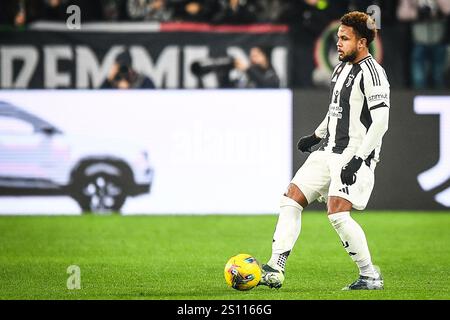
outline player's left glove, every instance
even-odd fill
[[[342,168],[341,175],[341,180],[343,184],[350,185],[348,186],[353,185],[356,181],[356,173],[362,165],[363,159],[359,157],[355,156]]]

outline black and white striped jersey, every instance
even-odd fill
[[[376,136],[372,143],[363,142],[372,124],[372,118],[377,109],[383,108],[384,113],[388,112],[390,105],[390,86],[384,69],[370,55],[354,64],[344,62],[339,64],[333,71],[331,83],[329,109],[327,115],[315,132],[316,136],[324,139],[321,150],[342,154],[345,150],[363,158],[369,163],[373,159],[376,163],[379,159],[383,132]],[[383,121],[388,121],[388,117],[384,117]]]

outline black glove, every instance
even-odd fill
[[[318,138],[314,133],[308,136],[305,136],[299,139],[297,146],[298,150],[302,151],[303,152],[307,152],[311,153],[311,147],[316,145],[317,144],[321,141],[321,138]]]
[[[341,175],[341,179],[342,183],[350,186],[356,182],[356,173],[362,165],[363,159],[359,157],[355,156],[342,168]]]

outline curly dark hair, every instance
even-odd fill
[[[353,11],[344,15],[340,20],[342,25],[352,27],[358,37],[367,39],[367,47],[375,39],[377,32],[376,26],[374,21],[368,14],[361,12],[357,11]]]

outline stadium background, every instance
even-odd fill
[[[124,49],[130,51],[133,68],[151,79],[155,85],[153,93],[170,89],[223,89],[217,69],[203,75],[193,73],[192,66],[193,62],[224,57],[248,59],[248,51],[254,45],[263,45],[271,48],[270,60],[280,79],[280,87],[292,91],[292,135],[283,139],[291,140],[291,148],[280,151],[284,160],[272,165],[272,170],[284,164],[294,174],[305,158],[295,150],[295,143],[299,137],[312,131],[326,110],[328,81],[331,71],[337,60],[334,43],[339,14],[350,8],[382,14],[379,22],[381,27],[379,39],[371,46],[370,51],[385,68],[390,80],[392,92],[391,128],[385,140],[382,161],[377,170],[377,186],[370,204],[371,209],[446,209],[450,204],[448,189],[448,173],[443,164],[440,174],[447,177],[431,190],[423,191],[417,178],[419,174],[446,160],[448,149],[446,116],[435,111],[417,113],[414,109],[414,96],[448,96],[450,61],[448,53],[443,68],[446,83],[444,87],[436,88],[431,81],[422,88],[417,88],[412,81],[410,66],[413,62],[412,52],[415,44],[411,35],[415,23],[423,23],[419,16],[416,21],[402,21],[400,11],[403,1],[345,2],[338,5],[324,1],[301,1],[285,8],[279,4],[278,16],[270,18],[264,12],[277,3],[268,1],[239,3],[243,20],[218,20],[209,15],[198,21],[192,21],[177,12],[181,3],[166,2],[166,12],[172,12],[172,18],[158,20],[154,17],[143,17],[139,20],[123,17],[114,21],[100,14],[108,6],[102,2],[58,2],[61,10],[43,11],[42,17],[36,16],[39,11],[25,0],[2,4],[10,9],[2,12],[10,12],[20,4],[29,9],[30,20],[22,25],[6,24],[7,20],[4,15],[0,46],[1,78],[1,89],[89,89],[105,97],[105,91],[100,90],[115,59]],[[78,4],[81,14],[81,29],[70,29],[66,24],[69,14],[61,11],[70,4]],[[153,105],[143,117],[155,117],[150,113],[166,107]],[[267,130],[262,122],[252,121],[253,130]],[[265,180],[267,185],[283,186],[278,180]],[[200,186],[192,189],[192,196],[205,191]],[[240,109],[249,108],[236,97],[236,105]],[[227,213],[226,209],[209,207],[211,212]],[[153,213],[171,212],[157,208],[146,210]],[[262,209],[256,205],[254,209],[241,211],[259,213]],[[290,175],[280,174],[280,179],[287,183]],[[274,204],[262,211],[271,212],[277,208]],[[107,113],[98,125],[109,122]],[[187,212],[204,211],[193,206]],[[443,41],[449,51],[448,36]],[[187,211],[174,209],[172,213],[182,213]],[[7,100],[8,94],[3,90],[3,100]],[[51,13],[60,12],[57,16],[44,16]],[[448,22],[444,16],[435,20]],[[59,94],[54,91],[48,91],[49,96]],[[203,184],[215,183],[212,178]],[[230,211],[239,212],[238,205]],[[261,112],[258,116],[262,118],[268,116]],[[284,121],[291,121],[286,113]],[[257,98],[252,104],[261,104]],[[277,112],[275,103],[271,112]],[[442,192],[439,201],[434,198]],[[204,113],[203,122],[209,121]],[[152,149],[150,155],[159,151]],[[245,147],[251,150],[251,143]],[[264,157],[270,157],[269,150]],[[241,93],[246,88],[238,88]],[[441,100],[447,105],[449,100]],[[279,121],[279,126],[287,125]]]
[[[443,62],[444,86],[436,87],[430,82],[418,89],[413,82],[411,68],[414,43],[411,31],[417,20],[404,21],[398,17],[398,8],[407,1],[340,1],[339,5],[331,1],[285,1],[289,14],[272,17],[266,10],[283,1],[240,1],[240,6],[249,9],[242,19],[218,20],[213,11],[197,19],[174,15],[168,18],[154,16],[126,17],[127,10],[119,6],[119,16],[105,15],[106,3],[129,3],[125,1],[63,1],[57,1],[60,10],[56,16],[35,15],[30,1],[2,1],[0,19],[2,25],[0,35],[0,99],[53,121],[67,125],[67,129],[97,136],[94,129],[111,138],[105,143],[115,145],[115,139],[151,141],[149,155],[157,159],[153,167],[157,183],[165,180],[161,191],[156,182],[149,193],[134,197],[140,204],[133,205],[128,198],[122,214],[273,214],[271,221],[262,219],[262,231],[270,238],[280,195],[290,179],[306,158],[295,149],[298,138],[314,130],[327,110],[327,84],[332,66],[336,61],[333,36],[339,16],[350,9],[365,11],[373,4],[381,9],[380,40],[371,47],[371,52],[385,68],[391,84],[391,112],[390,127],[383,144],[382,161],[377,168],[375,188],[368,208],[388,220],[390,216],[403,213],[410,224],[421,223],[421,216],[436,213],[436,234],[444,234],[448,229],[448,216],[450,205],[450,115],[450,50],[448,33],[441,44],[447,51]],[[208,73],[200,80],[191,70],[192,62],[228,56],[248,59],[248,49],[260,43],[271,47],[271,62],[281,81],[280,89],[223,88],[215,72]],[[0,210],[1,215],[81,214],[75,202],[64,196],[11,196],[8,185],[1,185]],[[130,49],[134,68],[153,80],[156,89],[124,92],[100,89],[114,60],[124,48]],[[0,223],[6,235],[2,248],[5,258],[14,256],[18,250],[28,251],[16,241],[24,230],[30,231],[26,243],[54,241],[65,251],[57,232],[45,240],[32,226],[47,226],[50,233],[66,223],[61,220],[20,220],[16,217],[2,217]],[[5,298],[84,298],[58,293],[39,293],[39,285],[28,292],[13,292],[20,268],[4,259],[5,271],[2,277]],[[113,216],[109,222],[89,217],[76,223],[85,233],[90,224],[102,236],[104,222],[124,236],[140,224],[148,227],[149,222],[125,220]],[[81,29],[69,29],[65,10],[71,3],[81,7]],[[162,285],[161,296],[143,295],[151,299],[191,298],[175,286],[176,295]],[[178,222],[159,220],[162,230],[183,230],[184,216]],[[448,264],[439,259],[435,269],[441,280],[449,279]],[[393,296],[401,299],[428,298],[449,299],[448,295],[419,295]],[[110,297],[131,298],[114,292],[110,296],[88,289],[87,298]],[[262,250],[254,239],[246,245],[256,254],[267,255],[268,245]],[[225,222],[226,218],[218,215],[217,219],[238,232],[245,232],[238,221]],[[435,169],[429,176],[432,182],[420,183],[418,176],[431,168]],[[206,293],[193,298],[237,298]],[[215,216],[204,218],[204,228],[213,228]],[[342,296],[311,294],[308,298],[347,298]],[[185,135],[191,138],[174,145],[174,151],[166,147]],[[105,244],[109,238],[111,247],[117,244],[113,234],[105,233]],[[392,233],[401,230],[402,222],[393,220]],[[426,235],[407,240],[416,243],[430,240]],[[227,260],[213,252],[210,259],[219,263]],[[439,21],[444,21],[448,32],[448,15],[439,15]],[[430,248],[418,246],[426,260]],[[282,299],[301,299],[306,296],[285,295]],[[21,23],[21,13],[28,11],[30,18]],[[324,211],[323,204],[314,204],[310,209]],[[222,248],[225,255],[233,253],[233,247]],[[143,232],[132,240],[145,242]],[[218,146],[224,146],[227,152],[217,155]],[[231,238],[222,230],[218,233],[230,242]],[[265,299],[271,296],[255,295],[248,298]],[[71,103],[64,103],[66,94],[72,98]],[[238,216],[245,221],[256,223],[251,218]],[[246,251],[246,246],[237,245],[236,250]],[[146,122],[146,118],[153,131],[146,131]],[[445,250],[436,244],[436,254]],[[181,245],[174,250],[189,250]],[[204,193],[212,201],[204,202]],[[100,246],[105,253],[112,249]],[[68,265],[66,257],[60,266]],[[115,112],[107,112],[110,104]],[[3,175],[9,169],[4,164]],[[133,120],[136,128],[132,135]],[[435,292],[446,291],[440,287]]]

